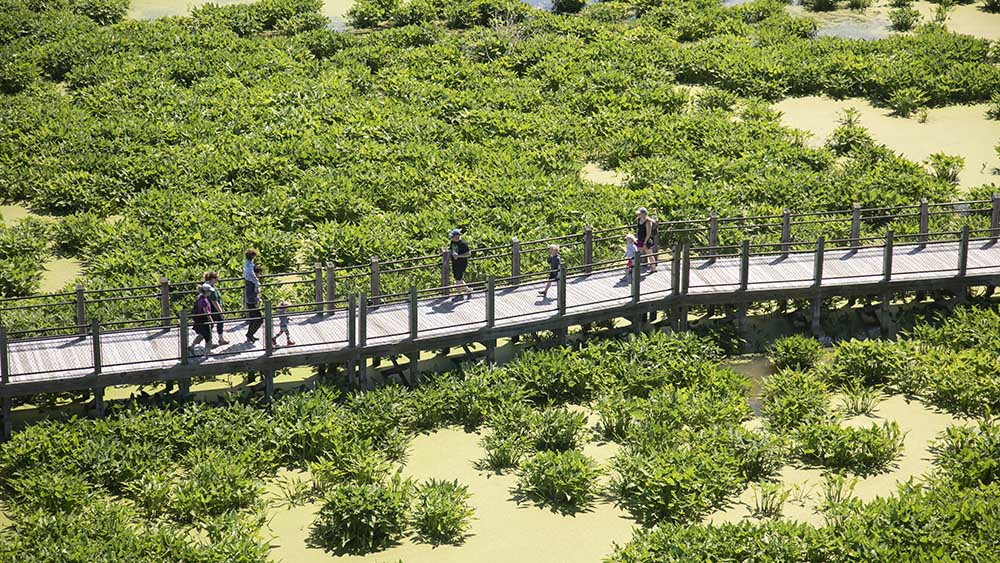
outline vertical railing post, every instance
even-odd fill
[[[372,256],[370,260],[370,281],[371,301],[372,305],[378,305],[380,300],[379,298],[380,292],[380,274],[379,261],[376,256]]]
[[[485,295],[485,316],[486,326],[489,333],[485,343],[487,362],[491,363],[495,362],[496,340],[493,336],[492,332],[495,326],[496,317],[495,302],[495,277],[491,275],[487,277]]]
[[[782,214],[781,237],[781,248],[782,258],[787,258],[790,249],[791,233],[791,228],[790,209],[784,208]]]
[[[358,308],[358,335],[357,339],[358,345],[362,349],[367,346],[367,333],[368,301],[367,296],[362,292],[359,297]]]
[[[273,319],[272,304],[270,300],[264,300],[264,336],[265,354],[270,357],[273,353],[274,348],[273,329]]]
[[[566,268],[564,264],[560,264],[558,272],[557,287],[557,307],[559,316],[561,317],[565,316],[567,307],[567,295],[566,272]]]
[[[326,310],[331,313],[335,312],[336,289],[336,272],[334,264],[331,262],[326,262]]]
[[[179,323],[180,361],[181,365],[187,365],[190,361],[189,338],[189,329],[187,311],[181,310],[179,314]]]
[[[962,227],[960,235],[960,244],[958,258],[958,277],[965,277],[967,272],[970,230],[969,227],[970,226],[966,225]]]
[[[592,273],[593,265],[593,231],[592,226],[588,225],[584,227],[583,240],[583,249],[584,273]]]
[[[819,288],[822,284],[822,281],[824,268],[825,252],[825,238],[821,236],[817,239],[816,243],[814,259],[814,286]]]
[[[102,356],[100,336],[100,325],[99,320],[95,319],[91,321],[91,328],[90,328],[92,347],[92,354],[94,370],[94,374],[98,376],[101,372],[102,364]]]
[[[691,268],[690,257],[690,243],[686,241],[683,245],[682,254],[681,281],[680,285],[681,287],[681,294],[688,294],[690,287],[690,272]]]
[[[682,245],[680,243],[673,245],[671,260],[671,293],[674,295],[680,295],[681,260],[682,256]]]
[[[719,242],[718,233],[718,215],[713,211],[708,218],[708,252],[710,257],[708,261],[711,265],[715,263],[715,256],[718,252],[718,246]]]
[[[323,265],[320,263],[314,263],[314,307],[317,312],[322,312],[324,309],[324,294]]]
[[[749,240],[744,239],[741,244],[739,282],[739,291],[745,291],[748,289],[749,279],[749,261],[750,255]]]
[[[446,296],[450,294],[450,279],[449,262],[451,258],[451,253],[450,248],[446,247],[442,250],[441,271],[441,286],[443,295]]]
[[[520,243],[518,239],[514,237],[511,242],[511,269],[512,285],[520,285],[521,260]]]
[[[161,318],[163,322],[163,326],[166,327],[170,325],[170,320],[172,316],[171,311],[171,306],[170,285],[167,277],[161,275],[160,280],[160,294]]]
[[[891,281],[893,261],[893,232],[889,229],[885,234],[885,240],[883,250],[883,282],[887,283]]]
[[[850,236],[850,244],[851,250],[857,250],[860,246],[861,209],[860,203],[856,202],[852,204],[852,214]]]
[[[86,320],[86,314],[85,307],[86,303],[84,291],[84,286],[78,283],[75,287],[76,325],[77,323],[78,327],[77,333],[82,335],[87,333]]]
[[[411,285],[409,289],[409,300],[408,304],[409,316],[408,323],[410,336],[411,340],[416,340],[418,337],[419,328],[418,321],[418,295],[416,286]]]
[[[636,257],[633,261],[631,273],[631,299],[633,304],[638,304],[641,297],[641,265],[638,253]]]
[[[990,243],[996,243],[1000,234],[1000,194],[994,193],[991,199],[991,216],[990,239]]]
[[[351,349],[357,347],[357,297],[353,294],[348,295],[348,345]]]
[[[0,384],[6,386],[9,382],[10,373],[9,372],[9,345],[6,327],[0,326]]]
[[[921,198],[919,206],[918,221],[919,226],[918,241],[920,248],[924,248],[928,240],[929,224],[929,211],[928,200],[925,198]]]

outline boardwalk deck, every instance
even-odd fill
[[[96,387],[129,382],[141,382],[348,360],[487,339],[629,315],[635,312],[696,303],[745,303],[758,300],[845,295],[991,284],[1000,278],[1000,245],[978,239],[968,245],[966,274],[960,277],[960,242],[897,245],[892,248],[891,281],[885,282],[883,247],[829,250],[823,256],[821,279],[817,280],[814,252],[749,256],[746,290],[740,289],[741,257],[691,258],[688,293],[673,287],[669,260],[658,271],[643,273],[637,303],[627,271],[616,269],[566,277],[565,314],[561,316],[555,283],[546,300],[538,294],[543,282],[496,288],[494,327],[487,326],[487,292],[478,289],[467,296],[426,297],[417,301],[417,339],[412,339],[408,302],[368,306],[365,326],[356,328],[366,341],[351,347],[347,311],[297,313],[289,319],[296,346],[268,349],[261,343],[245,343],[246,321],[236,320],[226,323],[226,336],[233,344],[216,347],[210,356],[182,360],[180,327],[134,329],[105,332],[99,335],[100,367],[96,370],[93,338],[88,335],[15,340],[9,342],[7,384],[0,387],[0,395],[11,396],[47,390]]]

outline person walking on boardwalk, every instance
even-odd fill
[[[652,271],[656,271],[657,267],[656,259],[658,228],[656,220],[649,216],[647,208],[641,206],[636,212],[637,219],[636,228],[636,245],[640,252],[645,257],[644,261],[650,265]]]
[[[256,265],[255,261],[258,256],[258,250],[251,248],[245,251],[245,259],[243,269],[243,275],[245,283],[246,284],[252,283],[257,285],[259,290],[260,281],[255,269]]]
[[[206,283],[199,286],[199,294],[195,302],[191,317],[193,329],[197,336],[189,347],[190,355],[194,355],[195,346],[203,341],[205,342],[205,356],[210,355],[212,346],[212,333],[211,329],[212,311],[210,296],[215,289],[209,284]]]
[[[224,335],[224,306],[218,286],[219,277],[217,272],[211,271],[204,274],[204,282],[212,287],[212,292],[209,297],[210,303],[212,307],[212,316],[215,323],[218,335],[218,345],[224,345],[229,344]]]
[[[634,263],[638,258],[638,252],[635,235],[630,233],[625,236],[625,249],[623,258],[626,259],[626,276],[631,277],[633,270]]]
[[[277,313],[279,321],[279,331],[273,336],[272,341],[273,345],[277,346],[279,337],[285,334],[287,346],[294,346],[295,344],[291,337],[289,329],[288,307],[291,305],[287,300],[283,300],[278,304]]]
[[[462,238],[462,231],[456,227],[450,233],[450,258],[454,284],[460,288],[463,293],[471,293],[465,282],[464,278],[471,254],[471,250],[469,246]]]
[[[257,341],[256,333],[263,324],[262,314],[260,310],[260,286],[259,281],[253,282],[248,280],[245,284],[244,299],[244,304],[247,311],[248,325],[246,336],[246,341],[251,344]],[[253,277],[258,281],[262,271],[261,267],[255,265],[252,269]]]
[[[561,268],[562,262],[559,245],[555,244],[551,244],[548,248],[549,254],[547,258],[549,273],[544,289],[540,292],[540,296],[544,299],[548,299],[547,293],[549,290],[553,282],[558,280],[559,274]]]

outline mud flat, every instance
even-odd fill
[[[407,563],[422,563],[513,561],[521,563],[566,562],[598,562],[612,551],[614,542],[627,543],[634,523],[608,500],[599,500],[589,511],[570,516],[563,516],[530,503],[518,504],[511,496],[518,477],[476,470],[475,463],[485,455],[479,444],[480,435],[457,428],[447,428],[430,434],[417,436],[411,443],[409,457],[402,473],[416,479],[456,479],[469,487],[475,512],[469,535],[462,545],[436,547],[404,540],[399,545],[380,552],[361,556],[338,557],[307,545],[309,530],[319,505],[311,504],[289,510],[279,509],[272,513],[270,531],[275,537],[272,558],[287,563],[341,561],[375,563],[401,560]],[[593,442],[584,447],[584,452],[603,463],[613,455],[616,446]]]
[[[152,19],[170,16],[180,16],[189,15],[192,9],[210,3],[221,5],[252,3],[256,0],[131,0],[129,15],[132,19]],[[343,29],[346,25],[346,13],[353,4],[353,0],[324,0],[321,12],[330,18],[332,27],[336,29]]]
[[[799,1],[789,5],[786,9],[795,16],[813,18],[818,24],[817,35],[866,40],[882,39],[899,33],[891,29],[888,13],[893,9],[886,0],[875,4],[863,12],[848,9],[844,5],[833,11],[823,12],[813,12],[806,10]],[[977,2],[973,4],[955,6],[945,22],[946,28],[953,32],[991,40],[1000,39],[1000,14],[989,13],[981,10],[981,3]],[[920,23],[928,23],[933,21],[936,5],[925,1],[913,2],[913,7],[919,11],[922,17]],[[743,1],[725,1],[724,5],[735,5]]]
[[[786,125],[814,133],[810,143],[816,146],[822,145],[836,127],[844,109],[854,107],[859,113],[860,124],[867,128],[874,139],[913,161],[922,162],[932,153],[940,152],[965,157],[966,164],[959,178],[959,186],[963,189],[990,183],[1000,184],[1000,176],[993,174],[993,169],[1000,167],[1000,162],[994,148],[1000,140],[1000,121],[987,119],[985,113],[988,105],[982,104],[929,109],[925,124],[914,118],[893,117],[890,109],[873,107],[867,100],[853,98],[838,100],[816,96],[797,98],[789,98],[774,104],[774,108],[782,112],[782,120]]]

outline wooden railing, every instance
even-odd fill
[[[862,208],[856,204],[849,210],[822,211],[743,217],[719,217],[712,213],[704,219],[661,222],[658,230],[661,248],[686,243],[691,251],[712,257],[731,256],[740,253],[746,243],[754,250],[773,249],[785,254],[813,245],[819,236],[826,237],[826,244],[856,247],[893,229],[899,237],[925,242],[937,237],[954,235],[964,225],[995,239],[1000,231],[1000,196],[987,200],[920,204],[896,207]],[[199,281],[173,282],[162,276],[156,284],[106,289],[90,289],[78,284],[74,291],[4,299],[0,299],[0,324],[6,327],[9,340],[75,333],[85,334],[92,330],[93,320],[142,326],[167,326],[189,307]],[[316,310],[330,310],[346,306],[348,295],[365,293],[367,304],[375,305],[407,296],[410,284],[425,292],[447,294],[452,291],[447,248],[440,253],[383,261],[373,256],[367,264],[337,267],[330,263],[314,265],[312,269],[263,275],[263,291],[288,292],[294,301]],[[466,280],[482,285],[490,274],[499,280],[519,280],[528,274],[544,272],[546,250],[549,244],[561,244],[564,263],[573,271],[588,272],[620,257],[623,236],[635,227],[625,226],[600,229],[584,226],[579,233],[526,241],[513,238],[509,244],[475,248]],[[242,285],[242,277],[220,279],[222,290]]]

